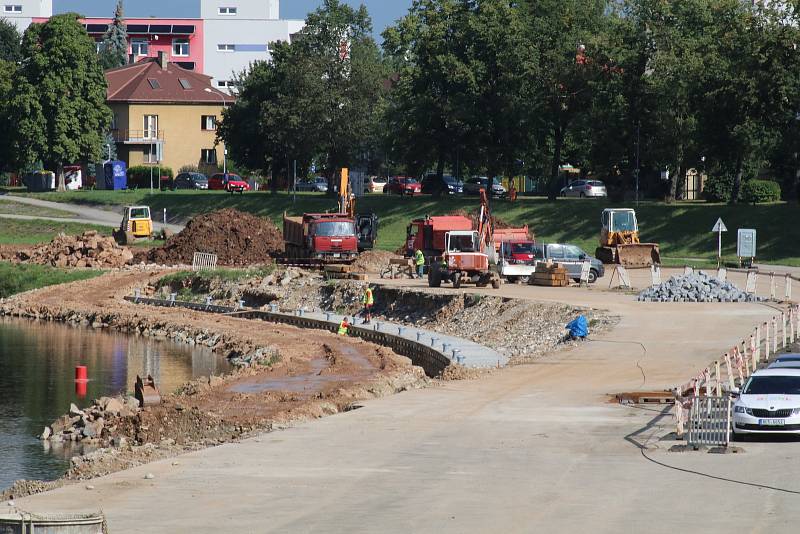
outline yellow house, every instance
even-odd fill
[[[224,144],[216,142],[216,127],[222,116],[223,107],[233,103],[234,98],[212,87],[209,76],[186,70],[168,60],[162,52],[157,58],[150,58],[106,72],[107,89],[107,102],[114,115],[112,134],[116,142],[118,158],[127,163],[128,167],[139,165],[170,167],[176,175],[181,167],[187,165],[195,166],[208,175],[218,172],[223,168]]]

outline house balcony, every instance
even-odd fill
[[[156,145],[165,143],[164,130],[112,130],[111,133],[116,143],[131,145]]]

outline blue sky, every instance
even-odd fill
[[[126,16],[135,17],[159,16],[164,17],[183,17],[187,18],[199,16],[199,0],[126,0],[125,5]],[[409,8],[412,0],[343,0],[354,6],[364,3],[367,7],[373,19],[376,37],[380,43],[379,35],[383,29],[405,14]],[[116,0],[54,0],[54,9],[56,13],[74,11],[87,16],[112,16]],[[281,18],[304,19],[308,12],[315,9],[321,4],[321,0],[281,0]]]

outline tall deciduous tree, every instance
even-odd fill
[[[120,67],[125,65],[127,61],[128,43],[128,36],[124,17],[123,4],[123,0],[118,0],[115,11],[113,20],[103,38],[99,53],[101,66],[106,70]]]
[[[15,24],[6,19],[0,19],[0,60],[12,62],[18,62],[21,58],[21,41],[22,37]]]
[[[371,36],[371,21],[365,8],[356,10],[336,0],[325,0],[323,6],[308,15],[305,28],[288,43],[273,43],[270,47],[272,54],[271,62],[257,62],[241,78],[236,103],[225,111],[223,122],[218,133],[230,148],[232,158],[243,165],[268,172],[280,168],[290,160],[297,160],[302,164],[309,164],[314,159],[320,161],[331,177],[335,169],[354,165],[366,160],[374,142],[373,133],[386,76],[377,46]]]
[[[72,13],[54,16],[45,24],[32,24],[24,34],[22,51],[24,59],[14,78],[15,95],[9,104],[15,130],[14,150],[21,167],[41,160],[48,169],[57,171],[59,190],[64,188],[63,165],[84,160],[94,160],[99,157],[105,131],[111,120],[111,112],[106,105],[106,83],[92,40],[78,20],[78,15]]]

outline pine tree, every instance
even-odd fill
[[[106,70],[120,67],[125,65],[127,61],[128,41],[128,36],[123,11],[123,0],[118,0],[115,12],[114,18],[105,35],[100,50],[100,65]]]

